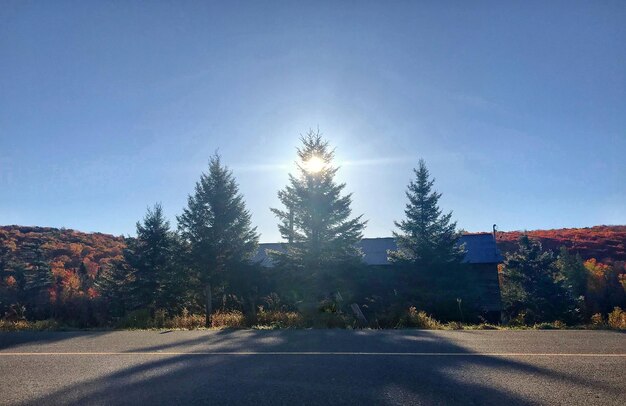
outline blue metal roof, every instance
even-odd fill
[[[465,258],[465,262],[470,263],[499,263],[503,261],[503,259],[497,247],[493,234],[489,233],[476,233],[474,234],[466,234],[462,235],[459,242],[465,245],[466,254]]]
[[[498,263],[503,261],[492,234],[488,233],[478,233],[474,234],[463,234],[458,242],[465,245],[466,254],[464,262],[469,263]],[[387,251],[398,249],[394,238],[388,237],[386,238],[365,238],[361,240],[360,246],[364,255],[363,260],[367,265],[390,265],[387,256]],[[253,260],[265,266],[272,266],[271,261],[267,254],[267,250],[284,251],[284,243],[263,243],[259,245],[259,249]]]

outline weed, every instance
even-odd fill
[[[246,325],[245,321],[245,317],[241,311],[234,310],[230,311],[224,311],[220,310],[212,314],[211,319],[211,327],[216,328],[242,328]]]
[[[48,319],[47,320],[33,321],[33,322],[24,320],[12,321],[4,320],[0,320],[0,331],[42,331],[59,330],[59,323],[54,320]]]
[[[451,330],[463,330],[464,328],[463,324],[457,321],[453,321],[446,323],[443,327],[444,329]]]
[[[591,316],[590,323],[591,321],[590,327],[593,328],[601,328],[605,326],[605,321],[601,313],[596,313]]]
[[[626,330],[626,311],[625,311],[618,307],[615,307],[613,311],[608,315],[608,325],[611,329]]]
[[[304,327],[304,320],[301,314],[296,312],[275,310],[266,311],[262,309],[257,313],[257,321],[260,326],[266,326],[274,328],[299,328]]]
[[[487,323],[481,323],[476,325],[475,325],[467,327],[468,326],[464,326],[464,328],[470,329],[483,330],[498,330],[501,328],[498,326],[493,324]]]
[[[567,325],[563,322],[558,320],[550,323],[548,322],[539,323],[534,325],[533,327],[534,329],[545,330],[559,329],[563,329],[567,328]]]
[[[174,317],[170,319],[164,320],[163,327],[171,329],[185,329],[187,330],[192,329],[201,328],[205,326],[205,316],[196,314],[190,314],[187,308],[183,308],[181,314]]]
[[[440,329],[444,326],[438,321],[430,316],[424,311],[419,311],[414,307],[410,307],[408,311],[407,324],[411,327],[416,327],[422,329]]]

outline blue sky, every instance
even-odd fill
[[[264,242],[280,239],[270,207],[278,207],[277,191],[285,185],[300,134],[317,127],[336,148],[340,179],[353,194],[353,211],[368,219],[367,237],[390,236],[394,220],[403,217],[404,191],[420,156],[436,178],[443,210],[452,210],[459,226],[470,231],[489,230],[494,222],[503,230],[571,227],[626,223],[626,2],[570,2],[439,2],[223,2],[45,2],[3,1],[0,10],[0,224],[40,225],[134,235],[134,223],[144,215],[147,206],[161,201],[173,225],[210,155],[217,150],[233,170]]]

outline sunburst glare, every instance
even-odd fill
[[[321,171],[326,165],[325,161],[321,158],[318,156],[313,155],[303,163],[303,167],[307,173],[317,173]]]

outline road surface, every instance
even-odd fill
[[[75,405],[98,404],[159,405],[202,404],[305,405],[309,404],[400,405],[413,404],[514,405],[518,404],[609,405],[626,405],[626,334],[607,331],[426,331],[404,330],[370,331],[326,330],[155,331],[0,333],[0,404]]]

